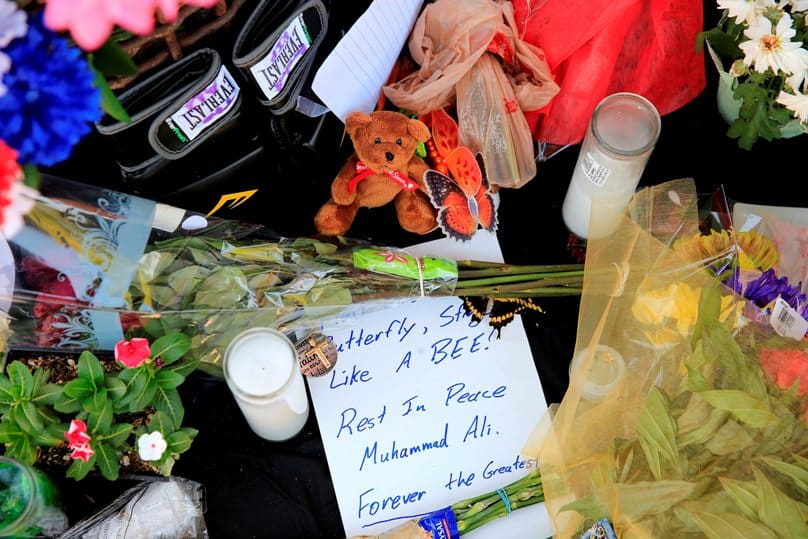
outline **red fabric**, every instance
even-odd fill
[[[581,143],[591,115],[599,101],[611,93],[626,91],[637,93],[649,99],[664,116],[689,102],[703,91],[705,86],[705,70],[703,54],[696,51],[696,36],[703,28],[703,2],[692,0],[512,0],[516,21],[524,40],[542,48],[561,91],[545,108],[526,114],[534,139],[561,145]]]

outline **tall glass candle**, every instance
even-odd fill
[[[68,520],[61,507],[58,490],[46,475],[39,470],[16,460],[0,455],[0,537],[26,538],[31,537],[58,537],[68,528]]]
[[[634,193],[660,133],[661,123],[658,111],[650,101],[637,94],[623,92],[607,96],[596,107],[586,133],[562,208],[562,216],[568,229],[580,238],[601,238],[610,235],[618,225]]]
[[[254,328],[245,331],[235,337],[226,349],[223,360],[223,368],[225,380],[248,424],[257,435],[271,441],[282,441],[291,438],[300,432],[307,420],[309,412],[308,398],[295,347],[291,340],[281,332],[268,328]]]

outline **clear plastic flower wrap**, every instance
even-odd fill
[[[349,323],[353,315],[386,305],[425,296],[453,295],[458,284],[458,261],[409,255],[405,250],[342,238],[284,238],[262,226],[205,216],[130,195],[46,176],[21,231],[11,239],[5,253],[6,285],[0,294],[10,331],[5,347],[111,349],[120,339],[143,335],[152,339],[178,330],[192,337],[192,358],[201,360],[203,370],[220,375],[221,355],[232,338],[245,329],[260,326],[296,331],[328,328],[330,323]],[[503,273],[501,290],[532,289],[531,295],[580,294],[582,267],[518,267],[463,261],[470,277],[465,284],[469,293],[484,295],[500,290],[490,287],[500,279],[492,274]]]
[[[775,333],[770,320],[744,317],[748,301],[725,282],[738,268],[769,263],[765,247],[747,242],[724,223],[725,234],[707,232],[723,221],[721,212],[700,213],[693,180],[677,180],[641,190],[632,201],[631,214],[611,237],[589,242],[575,354],[572,362],[570,388],[552,417],[552,427],[542,443],[540,462],[547,507],[557,538],[577,537],[601,518],[608,517],[620,537],[808,537],[804,508],[808,498],[808,429],[805,424],[808,387],[808,342]],[[598,270],[607,266],[621,267],[620,277]]]

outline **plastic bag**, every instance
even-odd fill
[[[186,479],[174,477],[167,480],[145,481],[126,491],[106,507],[91,517],[76,524],[59,537],[62,539],[205,539],[209,537],[204,517],[204,497],[202,485]]]
[[[398,249],[349,240],[291,239],[281,237],[261,226],[203,216],[122,193],[47,177],[22,230],[9,242],[19,275],[0,292],[0,297],[13,301],[8,308],[12,333],[7,346],[110,349],[124,337],[147,335],[153,339],[170,332],[182,331],[192,337],[192,357],[202,360],[205,370],[217,375],[222,353],[233,336],[250,327],[282,327],[292,330],[327,327],[328,321],[345,323],[345,318],[388,304],[428,295],[451,295],[458,275],[455,261],[414,257]]]
[[[702,220],[693,180],[678,180],[642,190],[633,198],[631,212],[612,236],[590,242],[587,249],[586,273],[569,389],[553,417],[551,430],[542,443],[540,461],[548,511],[558,538],[577,537],[591,525],[606,516],[621,537],[724,537],[739,533],[749,536],[806,536],[808,532],[802,509],[808,498],[801,478],[808,473],[806,411],[808,387],[808,343],[776,335],[770,326],[743,316],[749,302],[724,283],[745,257],[754,260],[755,247],[748,245],[742,250],[736,234],[700,234],[699,225],[721,223],[714,215]],[[673,248],[682,239],[697,249]],[[618,276],[606,269],[619,266]]]
[[[486,0],[439,0],[426,6],[417,20],[410,36],[409,50],[419,69],[399,81],[384,87],[384,93],[394,105],[420,115],[442,108],[457,107],[461,141],[466,141],[473,152],[482,151],[490,183],[504,187],[521,187],[535,176],[535,157],[531,136],[522,112],[537,110],[546,104],[559,92],[541,50],[523,41],[516,27],[510,2]],[[486,132],[488,119],[478,118],[473,122],[469,111],[479,113],[486,107],[492,107],[491,114],[497,124],[504,125],[501,133]],[[495,144],[499,153],[492,151]]]

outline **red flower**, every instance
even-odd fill
[[[124,340],[117,343],[114,348],[114,355],[116,360],[124,365],[128,368],[135,368],[146,362],[151,353],[148,340],[144,338],[132,338],[130,341]]]
[[[72,448],[71,458],[75,460],[80,459],[86,463],[94,454],[94,450],[90,448],[89,443],[87,443]]]
[[[798,396],[808,395],[808,354],[802,350],[779,349],[760,349],[759,354],[759,359],[763,369],[781,389],[787,390],[799,379]]]
[[[8,193],[13,183],[22,178],[22,169],[17,161],[18,155],[16,151],[8,146],[1,138],[0,141],[0,201],[4,206],[8,199]]]
[[[87,426],[83,420],[75,419],[70,422],[69,430],[65,432],[65,436],[71,448],[83,445],[87,443],[92,439],[86,432]]]

